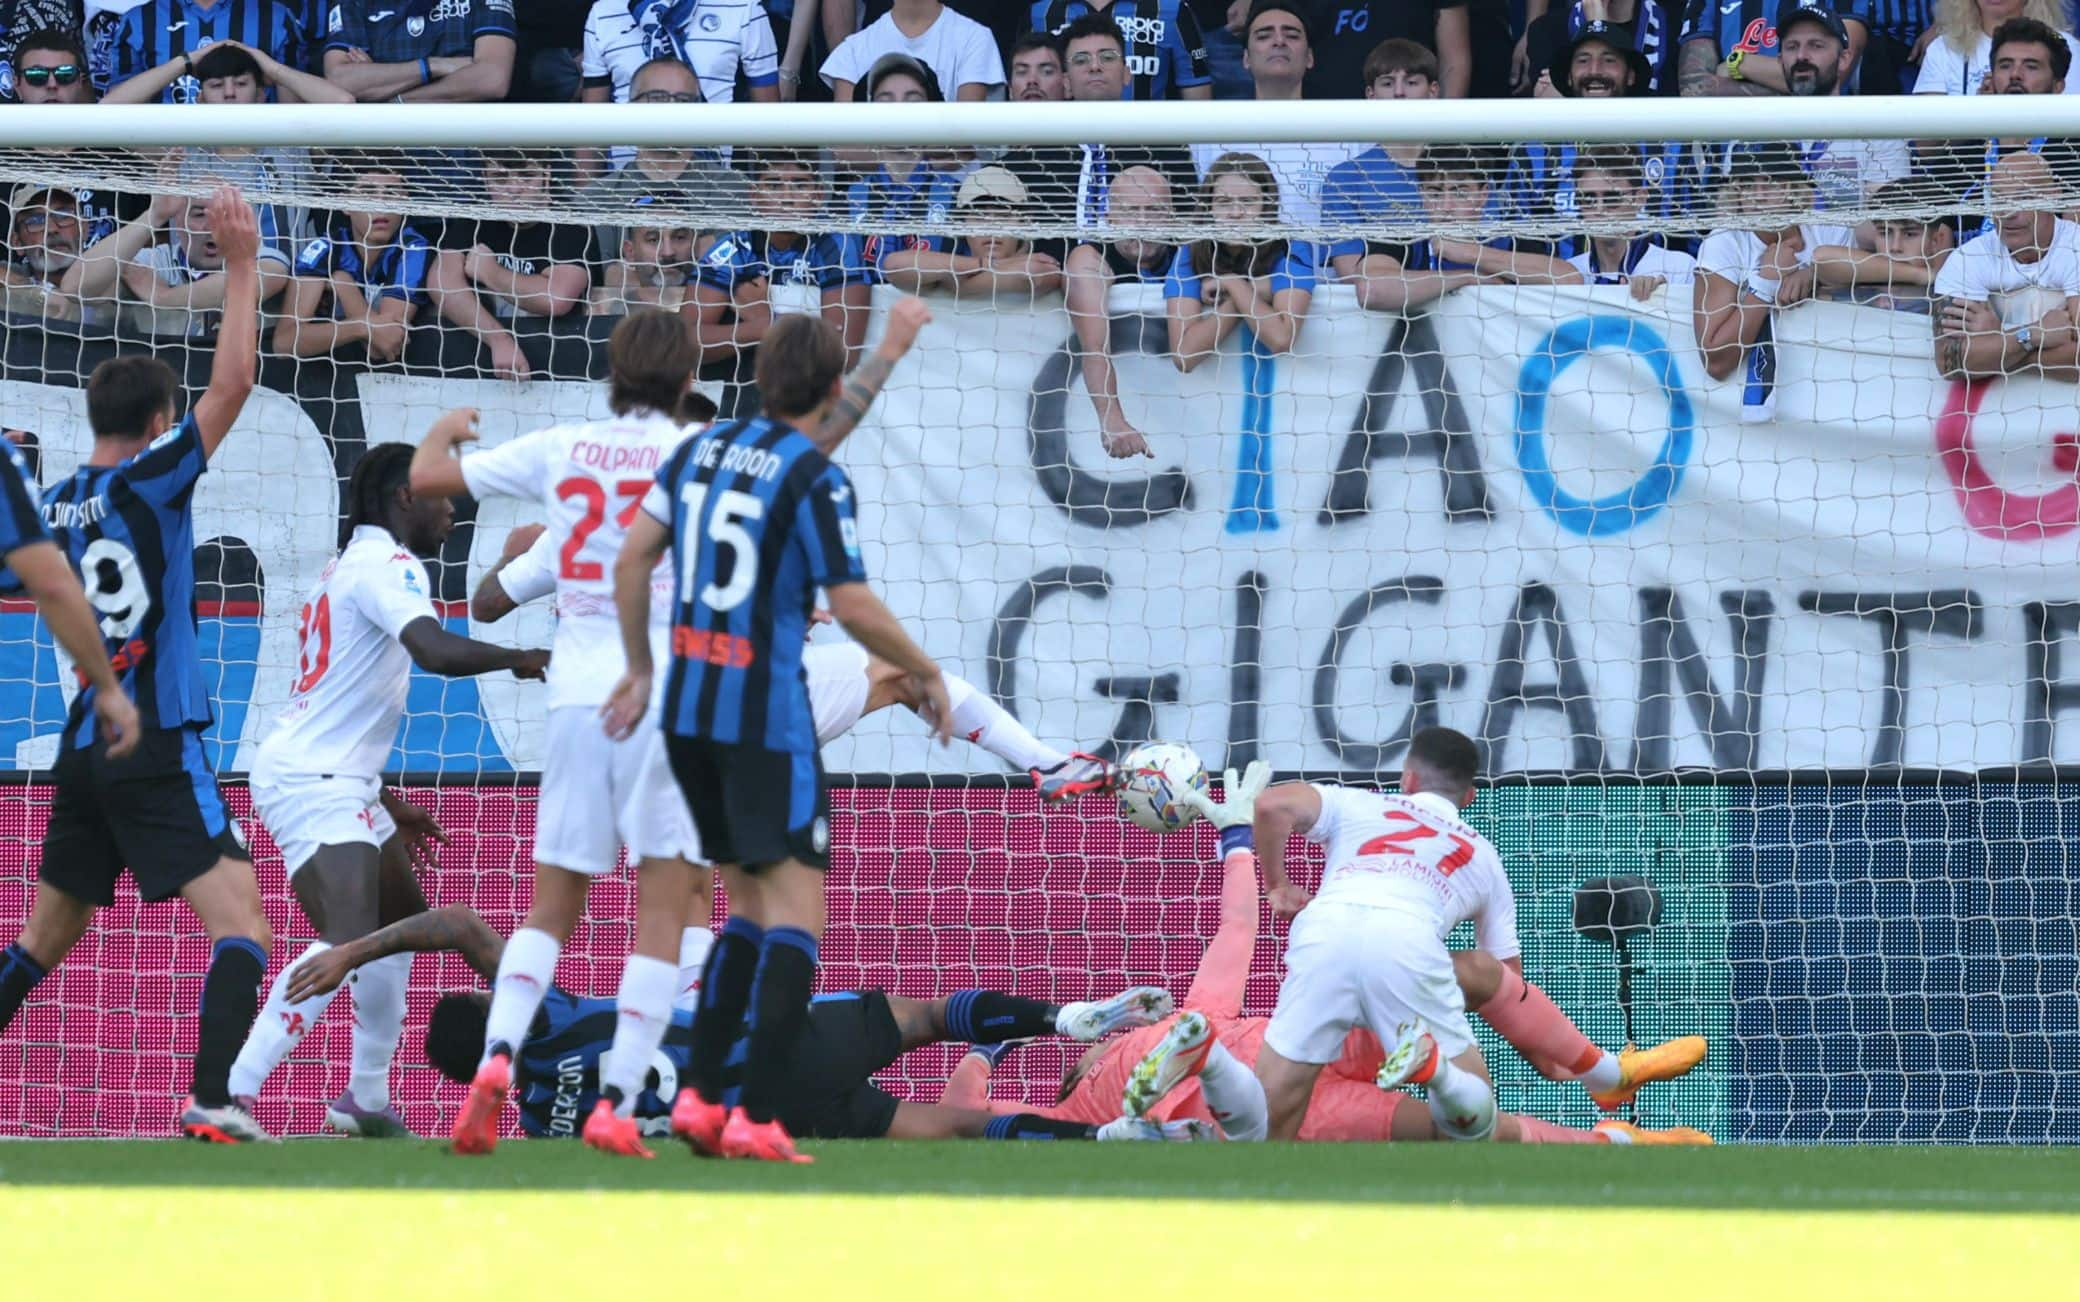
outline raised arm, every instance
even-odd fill
[[[336,989],[353,970],[392,954],[454,951],[478,974],[488,980],[495,977],[505,943],[474,909],[466,905],[452,905],[422,912],[305,960],[291,972],[284,997],[292,1004]]]
[[[1215,934],[1206,947],[1183,1006],[1202,1011],[1213,1017],[1231,1017],[1240,1015],[1257,936],[1259,914],[1255,856],[1251,848],[1257,804],[1268,783],[1271,769],[1263,760],[1253,761],[1239,779],[1234,769],[1226,770],[1220,802],[1194,790],[1186,799],[1218,829],[1224,858],[1220,918]]]
[[[213,194],[206,205],[211,233],[224,259],[224,298],[209,385],[191,410],[205,458],[212,456],[239,415],[257,379],[260,282],[257,260],[260,243],[257,216],[236,187],[224,186]]]
[[[829,457],[858,424],[880,393],[893,369],[911,349],[921,328],[931,320],[930,309],[917,297],[904,297],[889,308],[882,337],[873,353],[860,361],[848,376],[839,397],[810,437],[820,452]]]
[[[476,440],[479,436],[476,428],[477,412],[474,408],[458,408],[443,414],[428,431],[415,451],[409,470],[411,491],[416,495],[458,496],[468,491],[460,460],[454,453],[462,444]]]

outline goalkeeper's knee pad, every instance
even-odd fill
[[[1451,1105],[1434,1094],[1427,1100],[1434,1124],[1441,1139],[1456,1141],[1484,1141],[1492,1138],[1496,1125],[1497,1111],[1492,1090],[1484,1090],[1474,1099],[1455,1100]]]

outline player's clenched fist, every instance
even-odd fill
[[[932,319],[930,309],[920,297],[904,296],[889,309],[879,350],[891,361],[899,360],[913,346],[919,332]]]
[[[253,262],[259,251],[259,233],[256,215],[237,187],[226,185],[218,188],[207,201],[205,210],[210,226],[210,233],[227,266]]]

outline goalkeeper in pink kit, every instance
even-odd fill
[[[1241,1015],[1244,993],[1258,934],[1257,857],[1244,845],[1224,854],[1220,920],[1176,1016],[1093,1046],[1068,1072],[1053,1110],[985,1100],[990,1058],[978,1050],[961,1061],[941,1098],[945,1104],[1042,1113],[1066,1120],[1108,1121],[1122,1110],[1158,1120],[1212,1118],[1235,1139],[1265,1139],[1269,1127],[1263,1092],[1252,1072],[1271,1018]],[[1580,1080],[1605,1111],[1621,1107],[1646,1083],[1679,1077],[1702,1060],[1707,1047],[1702,1037],[1684,1037],[1650,1049],[1613,1055],[1593,1045],[1537,986],[1522,978],[1520,962],[1476,950],[1453,954],[1453,966],[1467,1003],[1549,1080]],[[1375,1083],[1386,1054],[1374,1033],[1355,1026],[1316,1078],[1297,1132],[1302,1141],[1422,1141],[1441,1138],[1430,1111]],[[1651,1130],[1611,1119],[1585,1131],[1507,1112],[1497,1115],[1494,1138],[1509,1143],[1710,1143],[1708,1136],[1691,1129]],[[1239,781],[1231,770],[1220,803],[1192,794],[1215,828],[1248,827],[1269,772],[1260,761]]]

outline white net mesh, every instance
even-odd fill
[[[486,443],[603,408],[603,340],[630,303],[678,308],[705,344],[702,385],[726,414],[755,409],[749,361],[772,313],[823,311],[869,348],[896,285],[923,289],[935,318],[842,456],[859,489],[869,573],[924,646],[1056,745],[1115,753],[1149,736],[1187,741],[1214,767],[1263,756],[1284,772],[1390,779],[1415,728],[1442,721],[1477,737],[1497,786],[1475,807],[1519,883],[1528,970],[1603,1044],[1622,1037],[1611,954],[1570,928],[1575,887],[1610,873],[1646,875],[1664,892],[1665,922],[1639,947],[1633,1035],[1713,1034],[1707,1068],[1646,1102],[1645,1120],[1706,1125],[1722,1138],[2025,1141],[2080,1138],[2080,1040],[2064,757],[2080,751],[2067,649],[2080,624],[2073,325],[2080,275],[2070,160],[2057,145],[1794,140],[1600,146],[1060,148],[994,151],[643,150],[626,171],[581,179],[585,160],[546,150],[0,151],[12,216],[2,401],[50,483],[84,456],[83,379],[107,355],[150,348],[199,388],[210,364],[212,248],[183,196],[229,178],[266,203],[272,252],[261,387],[197,498],[202,623],[215,679],[214,765],[239,774],[289,691],[299,603],[336,547],[341,479],[370,443],[416,439],[449,406],[480,407]],[[1056,998],[1190,976],[1218,912],[1208,839],[1123,830],[1105,800],[1043,813],[1001,760],[972,745],[936,750],[906,711],[872,714],[825,752],[841,790],[824,983],[934,994],[979,984]],[[191,1039],[202,942],[175,909],[124,907],[45,985],[0,1044],[0,1133],[159,1133]],[[458,834],[427,890],[510,928],[521,912],[544,709],[535,687],[417,680],[393,761]],[[0,612],[0,758],[22,778],[0,803],[0,934],[25,915],[66,685],[26,606]],[[527,509],[498,501],[457,532],[436,580],[452,626],[492,640],[541,645],[547,611],[473,626],[464,599]],[[342,1016],[269,1088],[263,1121],[310,1130],[346,1075]],[[565,984],[607,995],[626,949],[631,901],[610,887],[565,955]],[[415,1129],[433,1133],[454,1107],[407,1037],[395,1091]],[[1504,1106],[1580,1121],[1588,1105],[1498,1053]],[[998,1089],[1050,1100],[1062,1057],[1038,1048],[1001,1068]],[[283,956],[306,940],[265,837],[255,841]],[[940,1050],[909,1057],[887,1079],[930,1098],[952,1059]],[[1279,968],[1267,923],[1246,1002],[1267,1012]],[[426,960],[414,988],[414,1031],[433,991],[467,974]]]

